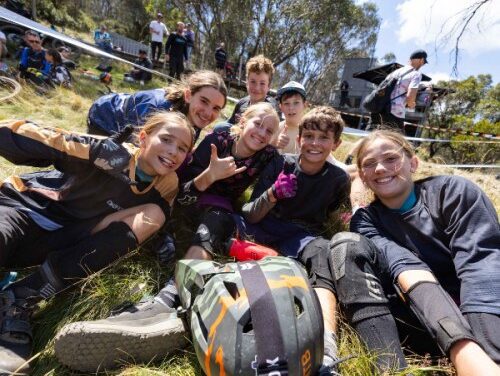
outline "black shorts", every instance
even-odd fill
[[[175,230],[176,240],[178,240],[182,248],[187,248],[192,245],[199,246],[203,248],[213,256],[219,255],[223,256],[227,256],[227,243],[236,233],[236,225],[232,213],[224,209],[217,207],[212,207],[198,208],[195,206],[192,207],[176,207],[175,220]]]
[[[90,232],[97,223],[99,219],[95,219],[88,221],[82,221],[73,225],[67,225],[58,230],[52,231],[48,231],[39,226],[31,217],[12,204],[14,201],[0,193],[0,267],[26,267],[38,265],[44,262],[49,253],[65,248],[77,242],[90,234]]]
[[[332,275],[331,264],[329,261],[329,246],[330,240],[319,237],[307,244],[297,258],[298,261],[305,266],[311,286],[314,288],[323,288],[328,290],[335,294],[334,284]]]

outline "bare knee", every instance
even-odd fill
[[[131,228],[140,243],[141,243],[159,230],[165,222],[166,218],[161,208],[155,204],[147,204],[141,206],[138,212],[123,219]]]

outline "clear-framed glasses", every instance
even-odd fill
[[[381,163],[387,170],[395,170],[399,168],[403,160],[405,154],[402,152],[394,152],[386,154],[381,158],[377,159],[373,158],[369,158],[365,160],[361,163],[361,168],[363,172],[372,171]]]

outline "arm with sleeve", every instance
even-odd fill
[[[175,34],[174,33],[170,33],[168,37],[165,46],[165,54],[169,55],[170,54],[170,50],[172,45],[175,38]]]
[[[29,49],[30,48],[26,47],[22,49],[19,65],[19,70],[21,71],[25,71],[28,67],[28,61]]]
[[[89,157],[92,144],[98,140],[88,136],[81,136],[74,134],[55,128],[43,127],[27,121],[16,121],[14,122],[4,122],[0,123],[0,154],[6,159],[15,164],[19,164],[39,167],[48,166],[59,161],[65,161],[70,160],[84,162],[89,161]]]
[[[473,183],[463,178],[452,176],[433,197],[440,198],[440,204],[436,204],[445,223],[444,228],[445,235],[449,240],[449,246],[457,274],[461,284],[460,292],[461,308],[462,312],[484,312],[500,315],[500,229],[496,212],[491,202],[483,191]]]
[[[187,205],[191,205],[197,202],[199,196],[202,192],[198,190],[194,183],[194,179],[204,171],[210,165],[211,149],[211,144],[215,144],[218,148],[217,139],[214,133],[213,133],[206,136],[205,137],[196,148],[195,152],[193,153],[191,163],[184,168],[180,175],[180,186],[176,201],[181,205],[185,206]]]
[[[418,89],[422,76],[421,72],[415,71],[411,73],[411,78],[409,83],[406,97],[406,101],[407,107],[412,108],[414,108],[416,103],[416,98]]]
[[[384,272],[388,274],[393,282],[396,282],[397,278],[401,272],[408,270],[423,270],[430,271],[429,267],[412,252],[408,249],[402,246],[393,240],[391,234],[386,233],[380,226],[377,226],[377,221],[373,219],[372,214],[365,208],[359,208],[351,219],[350,230],[366,237],[373,241],[377,248],[383,261],[387,268]]]
[[[283,156],[279,155],[272,160],[261,173],[259,179],[256,184],[253,191],[249,202],[243,205],[242,209],[242,213],[245,219],[250,223],[256,223],[262,220],[273,208],[276,204],[276,202],[270,202],[268,196],[268,189],[272,186],[280,172],[282,171],[284,162]]]
[[[240,109],[243,102],[242,101],[244,100],[240,100],[235,106],[233,112],[231,116],[227,122],[234,125],[234,124],[238,123],[239,119],[237,119],[237,115],[240,115]]]

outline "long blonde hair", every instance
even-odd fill
[[[172,84],[165,88],[166,94],[166,99],[171,102],[173,110],[181,112],[187,116],[189,109],[189,104],[185,102],[185,92],[188,88],[193,95],[205,87],[210,87],[215,89],[223,95],[224,99],[224,103],[223,108],[226,104],[227,98],[227,88],[222,78],[219,74],[212,71],[204,70],[195,72],[179,83]]]

